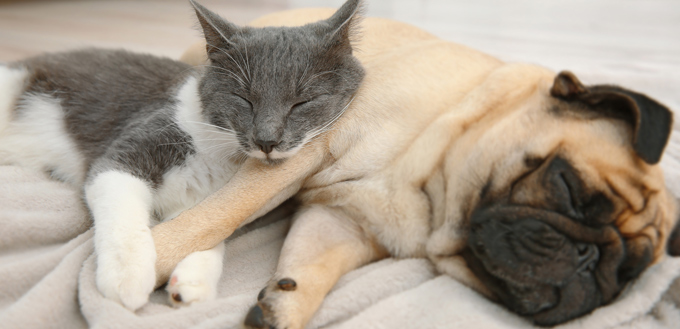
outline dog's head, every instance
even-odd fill
[[[568,71],[553,78],[518,87],[521,91],[496,103],[503,115],[492,115],[474,124],[449,152],[445,165],[447,184],[447,216],[435,229],[427,250],[441,271],[452,272],[451,259],[463,260],[475,278],[472,285],[493,297],[514,312],[529,317],[538,325],[554,325],[588,313],[597,307],[611,302],[628,282],[636,278],[645,268],[664,257],[676,217],[675,200],[666,189],[662,172],[658,164],[671,131],[672,113],[664,106],[644,95],[614,86],[584,86]]]

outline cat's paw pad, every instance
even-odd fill
[[[288,277],[277,281],[273,281],[258,294],[258,302],[249,310],[244,321],[245,328],[270,329],[293,329],[302,328],[303,322],[300,318],[301,314],[295,312],[299,305],[294,292],[297,288],[297,283]]]
[[[127,308],[134,311],[141,307],[147,303],[150,295],[154,289],[156,281],[155,265],[156,259],[156,253],[151,240],[150,248],[135,248],[135,252],[98,252],[97,259],[96,284],[99,291],[107,298],[118,302]]]
[[[175,271],[172,276],[166,288],[169,298],[170,303],[176,307],[181,307],[190,305],[194,303],[212,300],[216,298],[216,283],[209,282],[199,275],[191,275],[197,273],[176,273],[179,271]]]
[[[179,263],[171,275],[171,279],[166,288],[169,294],[169,300],[172,305],[178,307],[215,299],[217,294],[217,287],[222,271],[224,244],[220,244],[212,249],[193,253],[189,255]]]

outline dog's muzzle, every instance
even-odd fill
[[[531,318],[538,325],[554,325],[578,317],[611,300],[621,289],[617,276],[617,270],[625,255],[623,243],[617,231],[609,226],[598,228],[585,227],[555,212],[523,206],[494,205],[474,212],[471,218],[468,242],[469,250],[463,254],[469,267],[482,282],[495,294],[498,299],[512,311]]]

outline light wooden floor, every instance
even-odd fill
[[[392,18],[411,23],[449,40],[465,44],[506,60],[537,63],[555,70],[571,69],[586,83],[614,83],[644,92],[660,100],[676,110],[680,110],[680,1],[672,0],[450,0],[366,0],[368,15]],[[38,53],[87,46],[120,47],[177,58],[187,46],[200,38],[190,6],[186,0],[10,1],[0,0],[0,61],[10,61]],[[289,8],[306,7],[338,7],[344,0],[198,0],[234,23],[243,24],[260,15]]]

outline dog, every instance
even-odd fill
[[[277,270],[245,318],[245,326],[256,328],[303,328],[341,275],[384,257],[428,257],[440,272],[446,273],[539,325],[554,325],[574,319],[612,301],[625,286],[651,264],[679,251],[676,235],[671,236],[677,219],[676,201],[666,187],[659,162],[672,129],[672,111],[645,95],[615,86],[584,86],[572,72],[556,73],[534,65],[505,63],[488,55],[441,39],[406,24],[378,18],[365,18],[356,54],[366,70],[366,77],[351,106],[330,131],[317,138],[284,163],[272,166],[250,158],[224,188],[177,218],[153,228],[158,257],[158,284],[164,283],[175,264],[191,252],[213,248],[243,222],[258,217],[292,197],[301,203],[283,247]],[[256,26],[300,25],[330,16],[331,10],[295,10],[263,17],[252,23]],[[198,64],[204,61],[196,45],[183,59]]]

